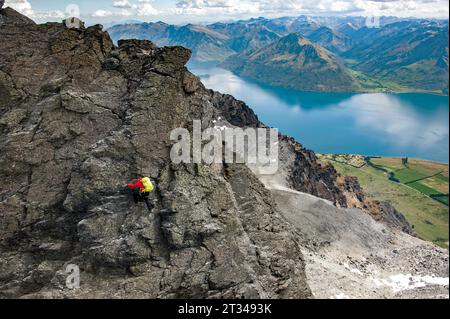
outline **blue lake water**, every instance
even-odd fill
[[[376,156],[405,156],[449,163],[449,97],[427,94],[381,94],[326,93],[304,92],[263,85],[240,77],[226,70],[215,67],[199,67],[191,66],[190,70],[201,78],[206,87],[231,95],[249,105],[266,125],[277,128],[284,134],[294,137],[306,147],[320,153],[343,153]]]

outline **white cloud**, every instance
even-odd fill
[[[8,6],[23,14],[31,17],[32,15],[33,17],[34,12],[30,3],[26,0],[6,0],[5,3],[5,7]]]
[[[114,14],[110,11],[104,10],[98,10],[94,12],[92,16],[95,17],[109,17],[113,15]]]
[[[153,6],[149,0],[139,0],[138,3],[139,4],[134,6],[134,7],[136,10],[138,16],[151,16],[158,15],[159,13],[159,11],[153,7]]]
[[[449,5],[448,0],[336,0],[226,0],[179,0],[176,5],[179,14],[190,14],[199,16],[220,15],[235,15],[244,14],[268,16],[296,15],[301,14],[355,14],[368,16],[375,15],[410,16],[421,17],[448,17],[448,11]]]
[[[5,7],[8,6],[25,15],[33,19],[46,21],[53,20],[57,20],[65,18],[65,13],[59,10],[37,11],[33,10],[32,6],[29,1],[25,0],[5,0]]]
[[[153,6],[149,4],[145,4],[140,7],[137,12],[138,14],[138,16],[148,16],[157,15],[159,12]]]
[[[264,1],[246,0],[240,1],[242,0],[181,0],[176,5],[179,14],[185,14],[202,16],[217,15],[227,15],[258,14],[264,11],[262,7]]]
[[[67,14],[59,10],[52,10],[48,11],[43,11],[33,12],[35,13],[31,16],[35,19],[38,20],[46,20],[44,21],[59,19],[63,19],[67,17]]]
[[[64,19],[67,15],[65,13],[59,10],[37,11],[33,10],[31,3],[26,0],[6,0],[4,5],[12,8],[17,11],[27,16],[32,19],[40,21],[48,21]]]
[[[134,15],[134,14],[131,10],[127,9],[123,9],[121,10],[114,15],[116,15],[122,17],[130,17]]]
[[[122,10],[111,12],[113,16],[122,17],[128,17],[137,16],[141,17],[158,15],[160,12],[152,5],[152,1],[148,0],[139,0],[132,2],[129,0],[115,0],[112,4],[113,7]]]
[[[129,1],[130,0],[118,0],[113,2],[113,7],[125,9],[128,9],[132,7],[132,6]]]
[[[303,14],[318,15],[347,15],[417,17],[425,17],[448,18],[449,0],[179,0],[173,5],[165,5],[160,8],[156,7],[153,0],[111,0],[110,8],[100,7],[92,12],[85,12],[85,17],[90,17],[98,19],[114,18],[151,17],[159,16],[163,19],[183,21],[214,21],[230,19],[238,19],[262,16],[270,18],[284,16],[294,16]],[[35,20],[48,21],[62,18],[65,16],[64,12],[56,10],[40,11],[33,10],[30,0],[6,0],[5,5],[11,7]]]

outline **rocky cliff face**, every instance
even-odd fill
[[[246,126],[262,125],[247,106],[231,97],[207,90],[185,67],[192,53],[183,47],[158,48],[149,41],[126,40],[115,46],[100,26],[71,30],[58,23],[38,25],[7,7],[0,11],[0,177],[2,183],[0,194],[0,297],[64,297],[169,298],[310,298],[311,293],[306,281],[304,263],[297,232],[280,213],[272,194],[245,165],[175,165],[170,162],[170,132],[177,127],[191,128],[193,119],[201,119],[206,127],[219,118],[224,118],[227,125]],[[351,206],[348,198],[357,196],[351,187],[342,187],[332,166],[321,167],[314,155],[289,138],[281,137],[281,167],[277,182],[329,200],[340,206]],[[158,186],[153,198],[155,206],[151,214],[141,205],[136,206],[122,187],[140,173],[151,176]],[[79,265],[81,272],[81,289],[70,290],[65,287],[65,269],[68,264]],[[364,205],[362,199],[351,205]]]
[[[0,296],[5,297],[35,296],[54,297],[182,297],[307,298],[311,296],[304,274],[303,258],[293,230],[279,214],[270,194],[245,166],[172,165],[170,159],[169,131],[177,127],[189,127],[194,119],[201,119],[207,124],[222,114],[214,103],[233,106],[235,100],[207,91],[184,66],[190,57],[190,51],[181,47],[157,48],[149,41],[122,41],[117,48],[99,26],[78,30],[67,29],[61,24],[37,25],[8,8],[0,12],[0,86],[1,138],[0,173],[2,184],[0,203],[1,226],[0,231]],[[123,186],[141,173],[149,174],[159,185],[154,197],[155,207],[151,215],[144,207],[132,205],[129,195],[123,193]],[[81,289],[71,291],[64,288],[66,264],[77,264],[81,269]]]

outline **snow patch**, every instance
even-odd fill
[[[335,295],[336,296],[329,298],[332,299],[353,299],[353,298],[343,293],[342,293]]]
[[[355,273],[361,276],[365,276],[364,275],[359,269],[355,268],[351,268],[348,263],[345,263],[343,264],[346,269],[353,273]]]
[[[215,131],[216,130],[224,131],[229,127],[225,126],[214,126]]]
[[[414,276],[410,274],[395,274],[397,275],[392,275],[387,278],[388,279],[371,278],[374,284],[378,287],[386,286],[392,288],[395,293],[405,290],[409,290],[424,287],[428,285],[432,285],[449,286],[449,277],[437,277],[428,275],[424,276]]]

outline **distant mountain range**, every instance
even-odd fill
[[[361,28],[357,34],[358,42],[341,56],[350,60],[349,65],[362,72],[389,82],[393,82],[405,87],[417,88],[424,90],[448,92],[449,60],[449,38],[448,24],[442,25],[428,21],[406,21],[390,24],[384,28],[376,29]]]
[[[208,25],[194,25],[174,26],[162,22],[115,25],[107,30],[115,41],[128,38],[150,39],[159,46],[172,45],[180,45],[190,48],[193,52],[193,61],[215,63],[240,75],[265,83],[304,90],[325,91],[366,91],[431,92],[448,94],[449,59],[448,20],[404,19],[389,17],[380,18],[379,27],[367,27],[365,17],[315,17],[302,16],[271,19],[259,18],[226,23],[216,23]]]

